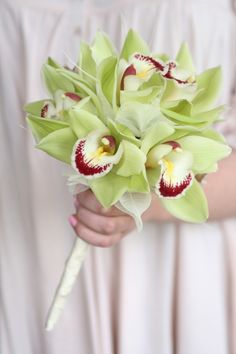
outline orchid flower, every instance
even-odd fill
[[[142,84],[150,79],[154,73],[159,73],[161,77],[165,79],[170,80],[181,86],[192,85],[195,83],[195,77],[190,75],[187,71],[178,70],[178,66],[176,62],[172,61],[165,63],[160,60],[150,56],[146,56],[139,53],[135,53],[129,60],[129,64],[128,65],[123,72],[120,84],[120,90],[135,90],[139,88]],[[124,65],[125,63],[121,61],[119,65]]]
[[[181,206],[191,194],[191,190],[202,189],[195,178],[195,174],[203,174],[216,171],[217,167],[217,163],[220,159],[224,158],[230,154],[231,150],[228,146],[218,140],[218,137],[211,139],[207,137],[188,135],[175,140],[165,141],[165,142],[152,148],[147,155],[146,167],[152,177],[154,173],[154,178],[151,183],[156,193],[167,209],[174,215],[188,221],[200,222],[205,221],[208,215],[206,205],[205,197],[202,191],[193,198],[190,197],[191,208],[182,210]],[[198,212],[203,207],[202,213],[197,213],[194,209],[195,202],[198,204]],[[178,200],[182,201],[176,202]]]
[[[77,93],[73,92],[68,92],[56,91],[55,96],[55,104],[54,104],[50,101],[46,101],[41,109],[40,116],[43,118],[52,118],[59,119],[64,116],[64,112],[68,110],[82,100],[81,99],[81,98]]]

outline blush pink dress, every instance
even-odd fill
[[[132,27],[140,33],[155,51],[169,53],[174,56],[182,41],[188,41],[199,72],[211,66],[222,65],[224,74],[224,83],[221,101],[229,104],[231,111],[220,128],[227,136],[231,145],[236,148],[236,104],[233,100],[236,87],[236,3],[229,0],[163,0],[129,1],[9,0],[1,0],[0,5],[1,122],[0,136],[1,174],[1,274],[1,354],[235,354],[236,310],[236,218],[202,225],[146,223],[141,233],[134,232],[112,249],[91,248],[74,289],[59,322],[52,333],[44,332],[45,317],[66,259],[76,236],[66,220],[73,210],[72,198],[67,189],[64,166],[33,147],[34,142],[25,122],[22,106],[26,102],[47,97],[41,82],[40,69],[49,54],[62,63],[68,62],[63,52],[75,59],[79,51],[79,40],[84,39],[90,41],[98,28],[105,30],[119,47],[127,28]]]

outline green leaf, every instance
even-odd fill
[[[43,118],[41,118],[29,114],[26,118],[28,124],[37,142],[38,142],[49,134],[57,130],[62,129],[63,129],[69,126],[67,123],[61,121]]]
[[[186,42],[184,42],[181,46],[176,58],[176,62],[178,63],[178,68],[182,70],[188,71],[194,75],[195,69],[190,51],[189,52],[189,48]]]
[[[183,150],[190,151],[193,155],[194,160],[193,163],[193,172],[198,173],[204,173],[208,171],[208,169],[218,161],[224,158],[230,154],[231,150],[228,146],[219,142],[215,140],[200,136],[196,136],[190,135],[192,136],[186,136],[178,140]]]
[[[173,134],[174,132],[174,128],[167,123],[165,122],[161,122],[161,121],[156,123],[151,127],[149,129],[146,133],[142,142],[141,150],[146,154],[147,154],[150,149],[154,146]]]
[[[180,198],[175,199],[161,198],[159,199],[168,212],[178,219],[189,222],[196,223],[201,223],[206,221],[208,217],[208,210],[207,201],[204,193],[199,183],[194,179],[194,180],[190,188],[186,191],[185,195]]]
[[[66,163],[71,164],[71,158],[73,147],[77,139],[76,135],[74,134],[70,127],[62,129],[60,129],[55,131],[44,137],[36,147],[44,151],[51,156]]]
[[[146,155],[135,145],[128,141],[124,140],[121,142],[123,149],[123,154],[121,159],[117,166],[116,174],[126,177],[134,175],[140,174],[141,172],[144,168],[146,159]]]
[[[103,130],[107,130],[107,128],[106,127],[98,117],[91,113],[82,109],[71,109],[69,112],[71,127],[74,132],[78,138],[82,138],[86,136],[91,132],[98,129]]]
[[[66,92],[74,92],[74,85],[67,79],[69,78],[64,77],[53,67],[45,63],[42,69],[42,70],[45,82],[46,85],[50,93],[53,94],[58,90],[62,90]]]
[[[98,65],[105,59],[111,56],[115,56],[116,54],[115,50],[108,36],[104,33],[100,31],[99,30],[96,34],[95,39],[91,48],[93,58],[97,65]]]
[[[146,43],[136,32],[131,29],[130,29],[125,39],[123,47],[121,51],[120,58],[123,58],[128,61],[131,55],[133,55],[135,53],[140,53],[146,55],[147,55],[151,52],[150,51],[147,44]]]
[[[199,91],[198,95],[194,98],[192,102],[193,106],[193,114],[196,114],[210,109],[215,102],[218,97],[220,90],[222,82],[222,72],[220,67],[215,67],[203,72],[203,73],[196,77],[197,84]]]

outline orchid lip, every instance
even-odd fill
[[[73,100],[77,102],[79,102],[81,99],[81,97],[77,94],[73,92],[66,92],[63,94],[67,97],[68,97]]]
[[[193,181],[193,175],[190,171],[180,182],[176,183],[167,182],[164,176],[164,171],[161,175],[157,188],[158,195],[162,198],[166,198],[173,199],[179,198],[184,195],[186,191],[191,185]]]
[[[179,150],[180,151],[181,150],[181,146],[178,142],[174,141],[168,141],[164,143],[170,145],[173,149],[174,150]]]
[[[131,65],[127,67],[123,74],[120,85],[120,89],[123,90],[124,90],[124,81],[127,76],[134,75],[132,76],[136,75],[136,70],[133,64],[131,64]]]
[[[168,62],[170,63],[165,64],[160,61],[149,56],[147,56],[140,54],[135,54],[134,58],[135,57],[138,60],[143,61],[150,65],[150,70],[154,70],[158,72],[163,76],[161,77],[168,79],[173,80],[180,85],[190,85],[195,83],[196,82],[195,78],[190,76],[190,77],[185,80],[177,79],[173,73],[173,71],[177,66],[177,65],[174,61]]]
[[[157,70],[158,71],[163,71],[165,69],[165,65],[160,61],[158,61],[155,59],[149,56],[147,56],[140,54],[135,54],[135,58],[139,60],[147,62],[152,68]]]
[[[79,174],[89,179],[101,177],[105,175],[110,172],[113,167],[113,165],[118,163],[123,153],[122,145],[120,144],[116,152],[116,141],[114,137],[110,135],[103,135],[100,130],[96,132],[92,132],[85,138],[80,139],[75,143],[72,154],[71,159],[72,165]]]
[[[112,165],[113,164],[109,163],[102,165],[97,164],[94,160],[96,160],[92,158],[89,160],[87,160],[84,151],[86,141],[85,139],[80,141],[75,150],[75,158],[74,162],[75,166],[79,173],[87,177],[92,177],[96,175],[103,175],[111,169]]]
[[[49,105],[50,104],[46,104],[42,107],[40,116],[43,118],[46,118],[47,116]]]

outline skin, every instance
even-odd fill
[[[132,218],[115,208],[105,209],[101,206],[94,196],[92,192],[88,190],[76,196],[75,203],[76,211],[73,216],[76,223],[73,227],[77,235],[90,244],[99,247],[110,247],[116,244],[125,236],[135,229],[135,224]],[[204,178],[203,185],[208,201],[209,207],[210,221],[215,221],[236,216],[236,189],[235,185],[236,177],[236,150],[229,157],[219,163],[219,168],[217,172],[210,174]],[[177,222],[177,220],[164,210],[156,196],[154,194],[150,208],[143,214],[143,222],[153,221],[158,223]]]

